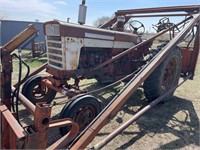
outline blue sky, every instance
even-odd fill
[[[6,20],[12,20],[31,21],[35,21],[37,18],[41,22],[47,21],[55,19],[66,21],[69,16],[71,22],[77,22],[79,4],[81,4],[82,0],[0,0],[0,14],[4,15]],[[111,16],[115,11],[123,9],[145,8],[148,7],[171,6],[189,5],[200,4],[200,0],[86,0],[87,9],[87,15],[86,24],[92,25],[92,24],[98,17],[105,16]]]

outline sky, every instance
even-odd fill
[[[10,20],[29,21],[33,21],[33,22],[37,20],[41,22],[49,21],[55,19],[65,21],[70,17],[70,22],[77,23],[79,5],[81,4],[82,0],[0,0],[0,15],[3,15],[5,20]],[[100,17],[105,16],[112,16],[117,10],[128,9],[140,8],[155,7],[170,6],[193,5],[200,5],[200,0],[86,0],[87,11],[86,24],[92,25],[94,21]]]

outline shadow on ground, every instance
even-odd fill
[[[156,136],[156,134],[168,134],[168,133],[176,137],[175,139],[168,143],[160,146],[159,149],[179,149],[191,144],[198,146],[200,145],[199,142],[199,120],[196,112],[194,108],[193,104],[190,100],[184,99],[177,97],[173,97],[171,100],[163,104],[159,104],[152,109],[147,112],[146,114],[136,121],[136,123],[138,126],[140,130],[140,132],[136,133],[131,133],[133,137],[131,140],[117,148],[120,149],[126,149],[147,134],[151,137]],[[129,113],[130,111],[125,108],[124,107],[124,111]],[[122,133],[125,134],[130,134],[130,133],[124,132]]]

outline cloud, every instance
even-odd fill
[[[68,4],[64,1],[58,0],[53,3],[57,4],[62,5],[66,5]]]
[[[62,13],[57,5],[65,5],[66,7],[67,3],[65,1],[61,0],[56,1],[46,0],[8,0],[0,0],[1,9],[2,9],[5,11],[9,12],[10,15],[14,17],[14,16],[18,16],[21,15],[21,17],[28,18],[28,16],[34,16],[35,14],[35,18],[43,18],[45,21],[45,18],[57,18],[59,14],[60,16]]]
[[[3,8],[9,10],[9,11],[20,12],[38,12],[51,14],[52,13],[56,10],[56,7],[50,3],[45,2],[41,0],[28,0],[30,1],[20,0],[16,1],[14,0],[3,0],[2,4]]]

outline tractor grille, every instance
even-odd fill
[[[47,50],[48,64],[53,67],[59,69],[63,70],[64,68],[63,53],[62,41],[60,36],[47,36]]]

